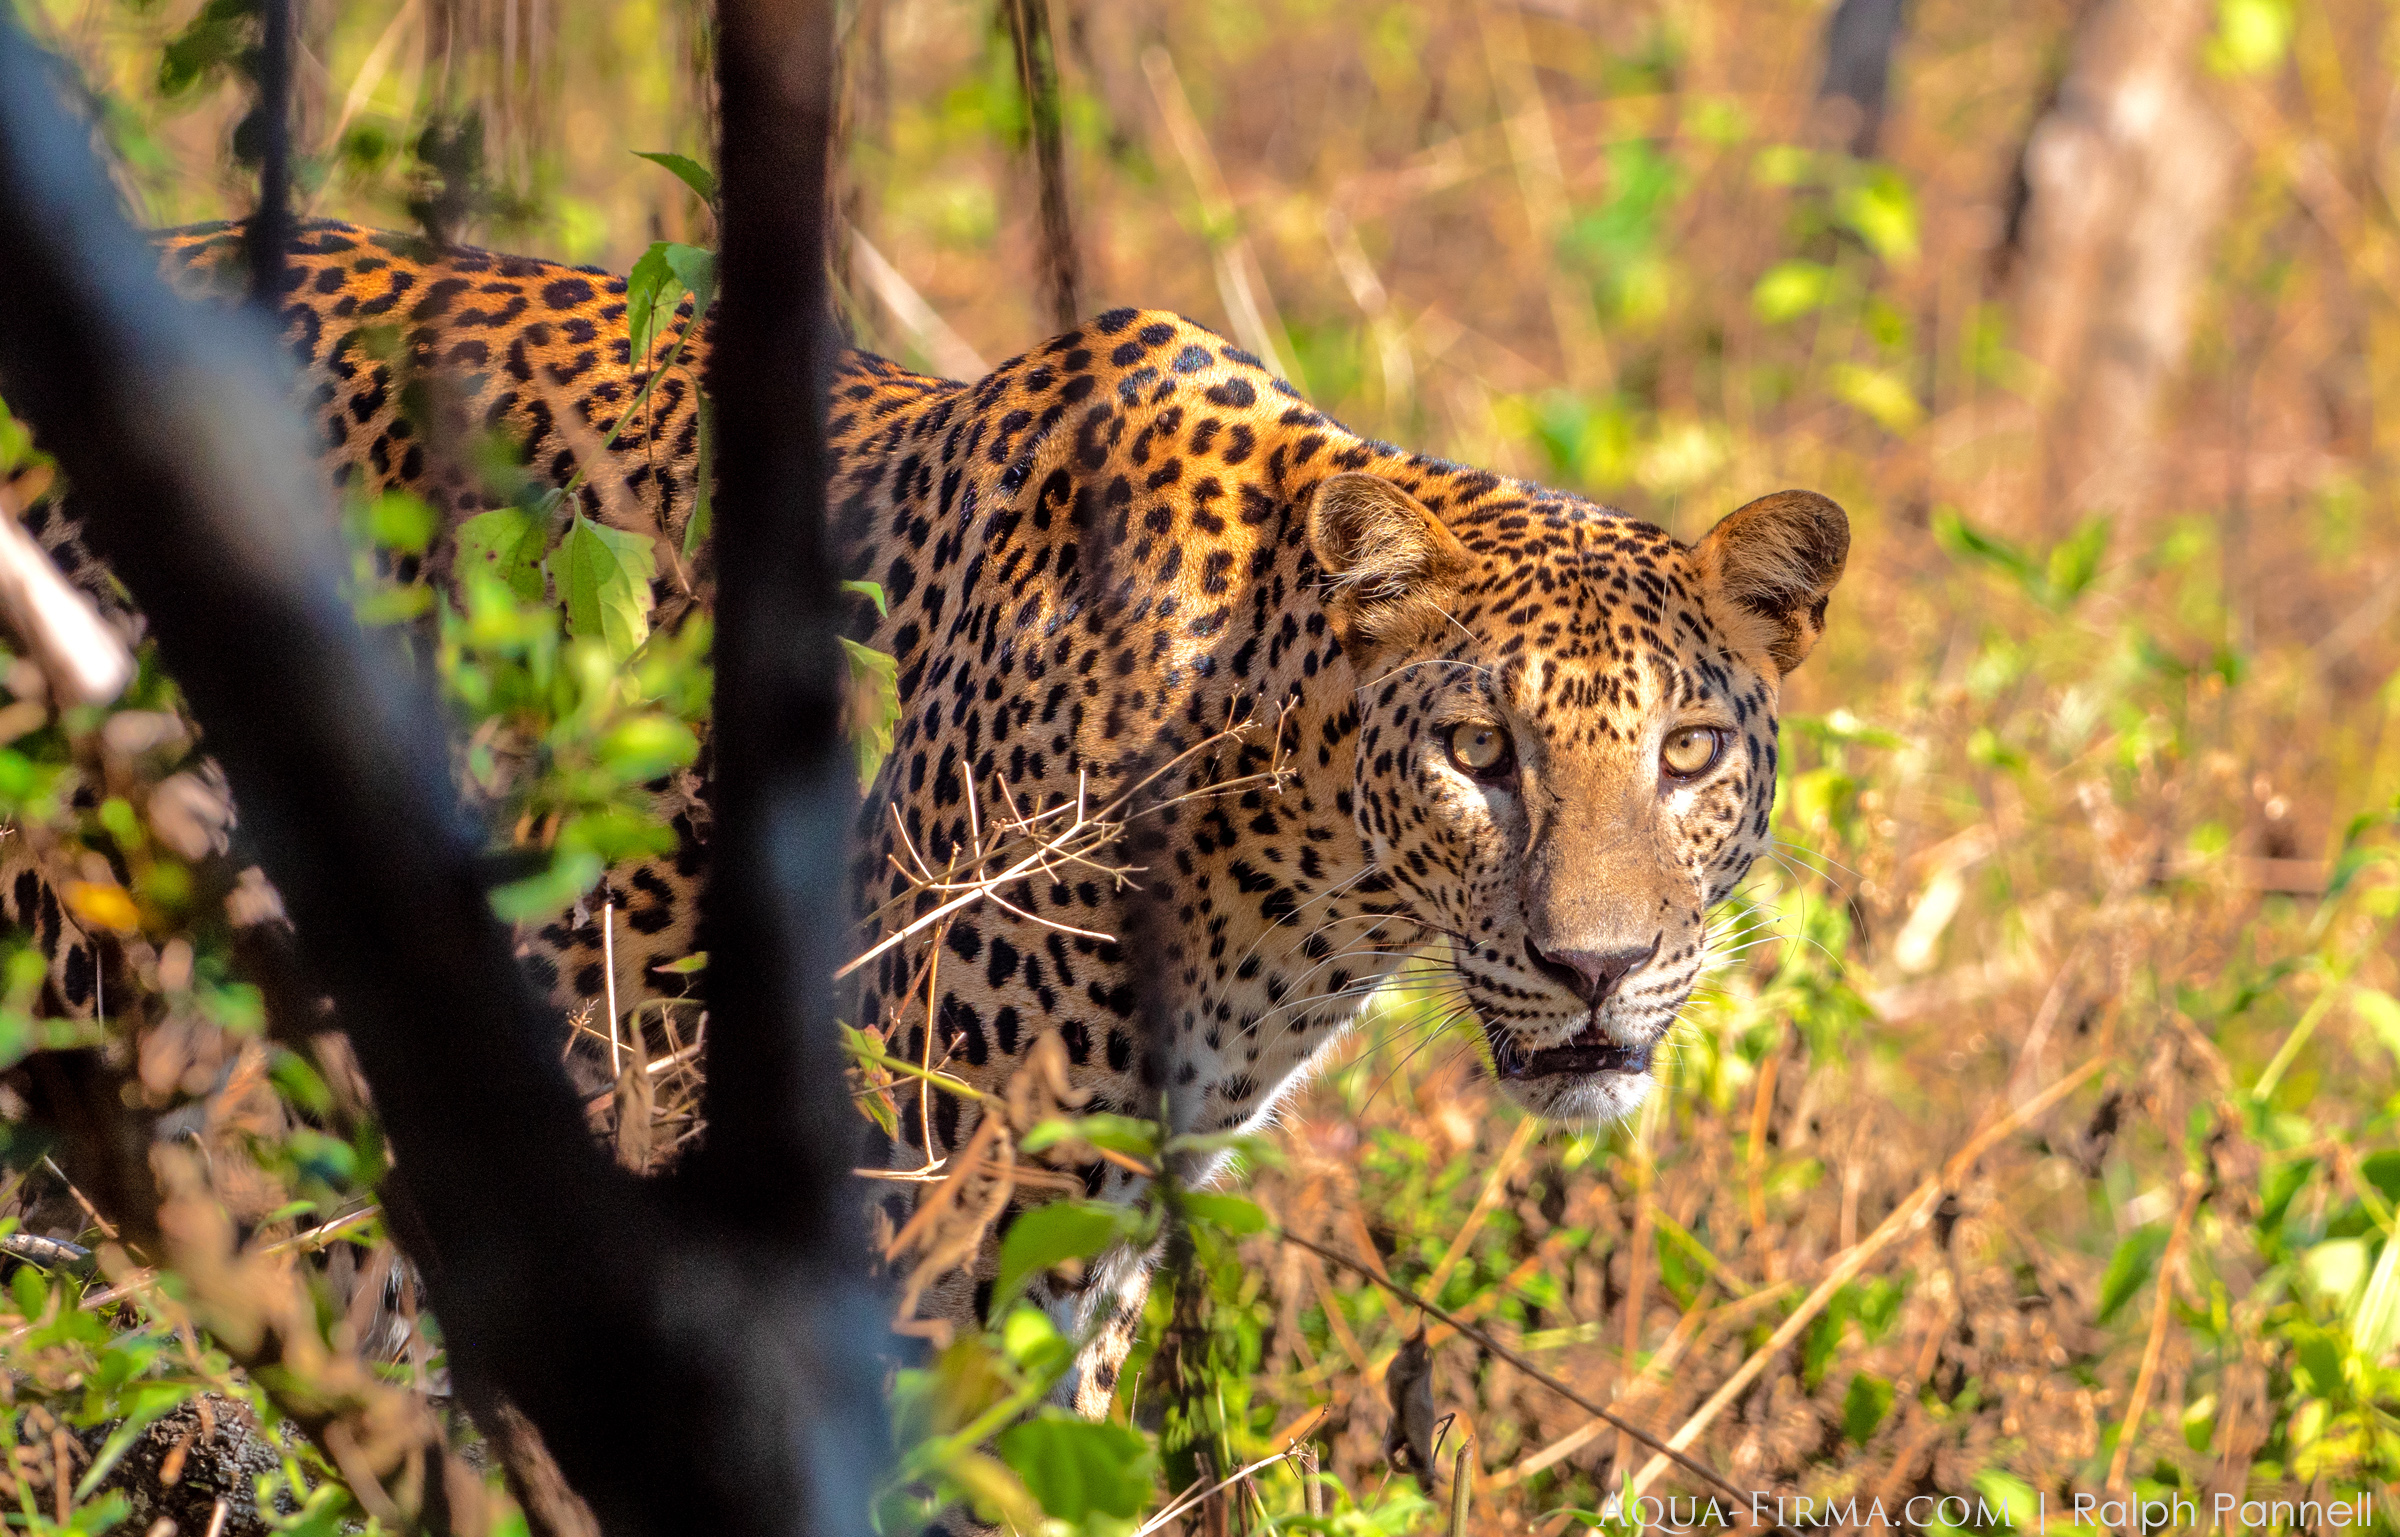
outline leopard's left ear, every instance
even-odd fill
[[[1404,490],[1381,477],[1361,472],[1344,472],[1321,482],[1309,507],[1306,525],[1310,548],[1328,578],[1326,610],[1346,654],[1358,662],[1376,650],[1411,638],[1422,626],[1443,621],[1446,610],[1472,566],[1472,554],[1434,514]]]
[[[1846,567],[1850,530],[1844,510],[1825,496],[1804,490],[1785,490],[1754,500],[1723,518],[1694,550],[1706,606],[1736,651],[1766,658],[1780,675],[1788,674],[1805,658],[1822,633],[1829,594]]]

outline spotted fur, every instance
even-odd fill
[[[1172,314],[1116,309],[966,385],[846,353],[832,391],[830,508],[846,575],[880,583],[890,612],[862,618],[862,637],[897,659],[901,715],[893,751],[866,805],[853,873],[864,949],[932,908],[898,866],[952,861],[996,815],[1104,802],[1147,783],[1110,857],[1030,871],[863,968],[851,1017],[887,1022],[894,1049],[997,1092],[1040,1040],[1055,1037],[1089,1109],[1165,1113],[1185,1132],[1254,1127],[1349,1024],[1364,994],[1402,972],[1441,1017],[1478,1021],[1505,1093],[1539,1114],[1588,1119],[1629,1111],[1703,963],[1704,917],[1767,847],[1780,681],[1814,643],[1848,547],[1841,510],[1808,492],[1781,492],[1732,514],[1696,546],[1585,499],[1363,439],[1310,406],[1246,352]],[[417,489],[453,520],[484,505],[464,468],[440,463],[401,398],[424,375],[453,441],[477,423],[517,438],[534,473],[561,485],[583,463],[585,512],[656,539],[662,624],[708,601],[709,566],[681,555],[695,487],[696,395],[678,375],[628,424],[617,418],[677,344],[704,363],[707,324],[680,313],[646,359],[631,357],[619,277],[315,223],[292,245],[282,329],[334,483]],[[682,856],[610,872],[606,892],[526,936],[527,963],[573,1008],[602,990],[596,911],[610,899],[630,920],[615,949],[620,1008],[683,983],[657,967],[687,953],[705,856],[704,807],[684,808]],[[1145,1285],[1141,1258],[1122,1255],[1083,1285],[1045,1290],[1064,1323],[1092,1332],[1071,1395],[1087,1411],[1106,1407]],[[900,1167],[945,1155],[975,1133],[979,1105],[938,1093],[901,1096]],[[239,277],[238,232],[220,227],[166,238],[167,268],[196,291]],[[985,1254],[929,1295],[930,1312],[965,1318],[993,1270]],[[1091,1191],[1126,1199],[1137,1177],[1094,1164]]]

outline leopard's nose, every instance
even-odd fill
[[[1625,977],[1655,958],[1664,934],[1660,934],[1645,948],[1624,947],[1603,951],[1568,949],[1546,952],[1527,936],[1526,949],[1535,967],[1595,1009],[1613,995]]]

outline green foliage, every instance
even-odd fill
[[[511,920],[543,916],[569,904],[619,859],[672,851],[673,835],[655,811],[650,786],[694,760],[709,701],[708,623],[696,618],[664,638],[649,634],[650,542],[573,514],[558,547],[542,557],[539,519],[531,510],[511,505],[477,515],[459,528],[457,602],[441,605],[433,660],[448,697],[467,719],[469,782],[490,802],[495,825],[532,832],[544,854],[542,870],[496,889],[494,907]]]
[[[1140,1209],[1095,1201],[1058,1200],[1024,1213],[1011,1225],[1001,1247],[998,1270],[992,1294],[995,1316],[1005,1313],[1032,1279],[1069,1261],[1088,1261],[1112,1246],[1135,1235],[1144,1224]]]
[[[623,663],[649,638],[650,585],[656,569],[649,541],[640,535],[610,528],[578,513],[573,517],[559,557],[561,564],[554,577],[566,608],[568,633],[578,638],[599,637],[611,662]]]
[[[1000,1434],[996,1445],[1002,1461],[1017,1474],[1048,1516],[1072,1524],[1082,1524],[1095,1515],[1128,1518],[1138,1514],[1153,1494],[1155,1455],[1142,1433],[1122,1424],[1088,1421],[1050,1409],[1033,1418],[1019,1421]]]
[[[0,1304],[0,1340],[5,1340],[10,1390],[0,1412],[8,1444],[19,1449],[8,1482],[9,1525],[26,1531],[97,1536],[116,1528],[129,1512],[125,1494],[99,1490],[145,1430],[205,1392],[245,1407],[286,1449],[278,1471],[261,1482],[260,1506],[268,1510],[285,1501],[318,1524],[291,1530],[355,1530],[364,1513],[322,1458],[301,1449],[273,1404],[167,1302],[135,1292],[124,1299],[101,1278],[47,1273],[32,1264],[16,1264]],[[63,1501],[52,1483],[55,1437],[63,1433],[77,1443],[72,1482]]]
[[[2043,1507],[2036,1490],[2023,1479],[1998,1468],[1987,1468],[1974,1475],[1972,1485],[2005,1524],[2021,1532],[2038,1531],[2045,1525]]]
[[[507,505],[465,519],[456,530],[456,564],[463,583],[487,576],[524,603],[539,603],[545,591],[543,564],[544,541],[541,523],[529,510]]]
[[[165,46],[157,73],[157,89],[169,99],[185,96],[219,72],[238,62],[255,43],[258,0],[206,0],[180,33]]]
[[[1751,304],[1761,319],[1773,324],[1793,320],[1821,308],[1833,297],[1839,277],[1835,269],[1822,263],[1792,258],[1778,263],[1761,276],[1752,291]]]
[[[21,469],[43,461],[44,457],[35,449],[30,429],[10,413],[5,401],[0,401],[0,476],[14,475]]]
[[[1573,220],[1564,237],[1568,253],[1592,270],[1604,308],[1615,315],[1639,319],[1655,318],[1665,307],[1663,290],[1669,269],[1661,250],[1675,205],[1687,182],[1673,158],[1647,139],[1625,139],[1609,146],[1607,157],[1608,189],[1605,199]]]
[[[2217,0],[2217,29],[2205,47],[2204,56],[2211,68],[2221,74],[2237,76],[2264,74],[2281,63],[2290,45],[2295,20],[2292,0]]]
[[[1953,509],[1943,508],[1934,513],[1933,530],[1945,548],[1962,561],[1981,565],[2011,579],[2033,601],[2052,612],[2064,612],[2085,594],[2099,575],[2111,528],[2106,518],[2089,518],[2040,557],[1996,535],[1976,529]]]
[[[2155,1224],[2136,1231],[2118,1245],[2103,1274],[2097,1306],[2097,1320],[2105,1324],[2142,1293],[2148,1285],[2167,1242],[2167,1230]]]
[[[715,289],[714,253],[699,247],[656,241],[634,265],[628,277],[628,327],[634,357],[648,359],[656,343],[659,327],[688,293],[692,298],[694,316],[705,313]],[[679,335],[675,354],[665,365],[670,368],[680,359],[684,340]]]
[[[885,759],[889,757],[901,713],[898,690],[897,660],[892,656],[845,637],[841,638],[852,704],[851,735],[861,790],[870,788]]]
[[[713,206],[717,203],[718,185],[715,173],[687,156],[670,152],[635,151],[638,157],[652,162],[668,170],[688,187],[704,202]]]
[[[1844,1396],[1842,1411],[1843,1434],[1853,1443],[1864,1446],[1882,1425],[1895,1400],[1896,1392],[1893,1384],[1887,1379],[1863,1371],[1854,1375]]]

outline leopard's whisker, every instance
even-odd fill
[[[1837,870],[1863,884],[1864,876],[1853,867],[1821,851],[1780,836],[1773,836],[1772,841],[1777,849],[1786,854],[1817,861],[1825,868],[1814,871],[1822,876],[1826,870]]]

